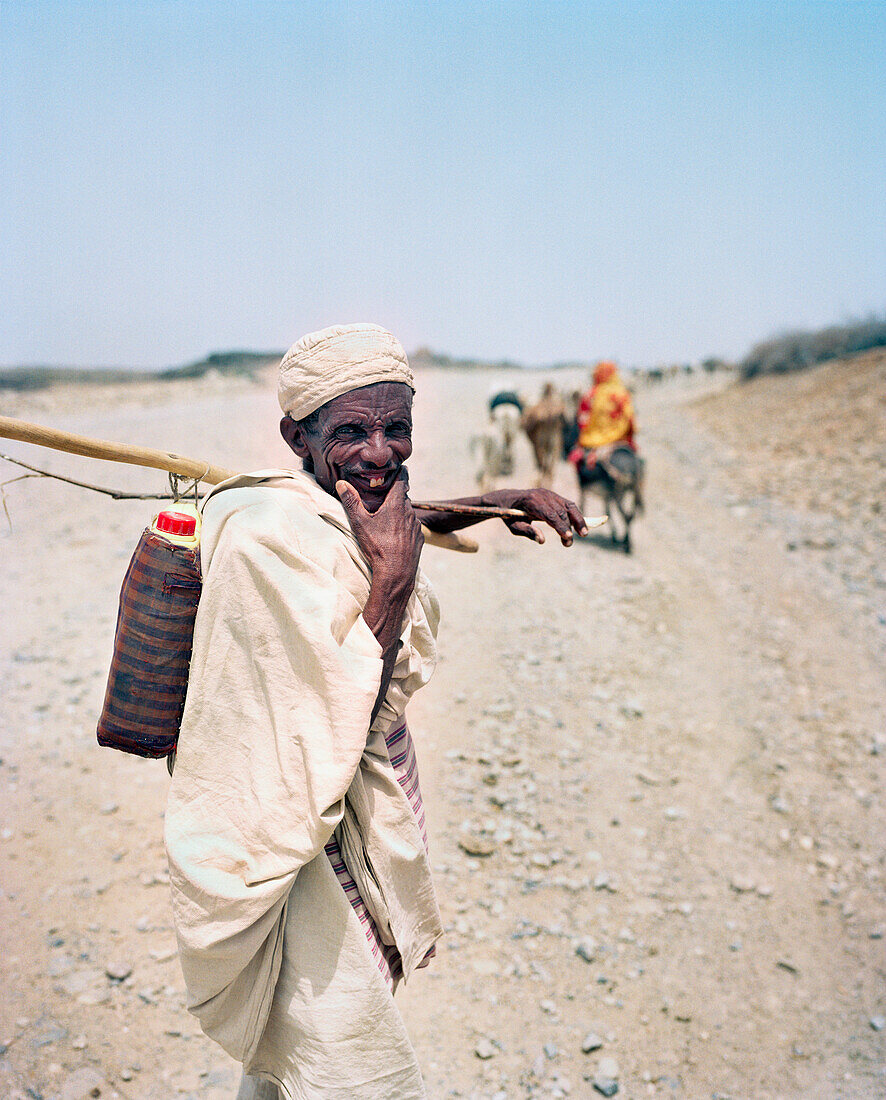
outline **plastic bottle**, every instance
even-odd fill
[[[172,544],[192,549],[199,546],[201,521],[199,510],[195,504],[179,500],[173,509],[162,509],[153,519],[150,530]]]

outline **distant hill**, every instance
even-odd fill
[[[0,368],[0,388],[22,391],[40,390],[57,383],[94,384],[125,384],[149,381],[199,378],[210,372],[224,375],[254,378],[258,372],[280,362],[282,352],[257,352],[236,350],[211,354],[203,359],[186,365],[156,370],[116,368],[79,368],[42,365]]]
[[[501,368],[519,368],[521,364],[507,360],[492,362],[469,358],[458,358],[434,351],[426,347],[420,347],[409,355],[410,364],[414,369],[428,368],[454,368],[471,370],[476,369]]]
[[[564,369],[575,368],[590,369],[593,364],[575,361],[554,363],[538,368],[530,367],[525,364],[507,359],[495,361],[469,358],[459,358],[433,351],[426,347],[420,347],[409,355],[409,363],[414,369],[431,368],[454,368],[466,370],[511,369],[525,370],[542,369]]]
[[[36,365],[18,367],[0,368],[0,388],[18,391],[34,391],[44,389],[56,383],[106,384],[139,381],[156,377],[156,372],[129,370],[122,368],[76,368]]]
[[[211,372],[222,375],[255,378],[261,371],[278,364],[284,353],[280,351],[233,350],[213,353],[200,360],[188,364],[156,370],[96,367],[88,368],[41,365],[0,368],[0,388],[21,391],[41,390],[57,383],[94,384],[124,384],[150,381],[200,378]],[[508,359],[495,361],[454,357],[422,347],[409,354],[410,365],[417,370],[428,368],[474,370],[501,369],[534,369]],[[546,369],[591,368],[590,363],[566,362],[550,364]]]
[[[225,375],[246,376],[254,379],[256,373],[272,365],[276,366],[281,360],[283,352],[258,352],[238,350],[211,354],[203,359],[188,365],[166,369],[154,376],[166,379],[201,377],[210,371]]]
[[[209,354],[204,358],[188,364],[156,370],[96,367],[88,368],[41,365],[0,368],[0,388],[22,391],[40,390],[57,383],[114,384],[161,380],[196,379],[210,373],[254,379],[260,372],[279,363],[283,353],[279,351],[232,350]],[[886,347],[886,316],[810,331],[793,331],[772,337],[755,345],[738,365],[739,376],[746,380],[758,375],[787,373],[872,348]],[[413,369],[441,369],[486,370],[493,369],[528,370],[537,369],[512,360],[489,360],[454,357],[423,346],[412,352],[409,357]],[[593,362],[570,361],[553,363],[539,369],[592,369]],[[713,370],[721,361],[712,359],[704,363],[705,369]]]

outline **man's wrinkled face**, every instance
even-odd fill
[[[400,469],[412,453],[412,390],[405,383],[383,382],[356,389],[333,399],[319,409],[315,426],[309,426],[285,416],[281,422],[281,433],[288,444],[314,475],[319,485],[333,495],[336,481],[343,479],[356,488],[367,511],[374,512],[381,506]]]

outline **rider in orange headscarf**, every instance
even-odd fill
[[[568,458],[577,466],[585,456],[589,466],[593,465],[595,452],[601,448],[609,448],[618,443],[623,443],[635,449],[634,439],[635,425],[633,405],[630,393],[622,381],[614,363],[602,360],[597,366],[593,375],[593,388],[581,399],[577,417],[579,432],[577,444]]]

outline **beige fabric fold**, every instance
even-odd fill
[[[304,336],[288,350],[281,361],[278,377],[278,397],[282,411],[295,420],[302,419],[336,397],[357,388],[381,382],[402,382],[415,391],[414,377],[403,347],[391,333],[378,325],[362,323],[332,326]]]
[[[421,573],[405,615],[400,650],[389,690],[371,731],[370,718],[381,675],[381,648],[362,616],[371,578],[340,504],[303,472],[265,471],[218,486],[204,506],[203,547],[204,588],[197,614],[189,687],[166,816],[166,835],[175,923],[190,1008],[206,1032],[251,1071],[277,1082],[285,1097],[423,1096],[420,1074],[390,993],[370,952],[362,927],[335,877],[322,848],[337,828],[347,864],[384,935],[398,946],[407,978],[442,931],[424,844],[411,807],[390,764],[383,736],[433,671],[439,606]],[[327,1032],[331,997],[339,1018],[331,1045],[308,1040]],[[374,1014],[372,1045],[364,1032],[368,997]]]

